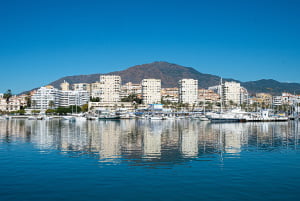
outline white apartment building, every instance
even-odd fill
[[[89,92],[85,91],[77,91],[63,90],[59,90],[55,88],[45,87],[41,87],[41,88],[37,90],[35,94],[31,96],[31,105],[32,109],[43,110],[52,109],[60,107],[68,107],[72,105],[82,106],[83,105],[88,103],[89,101]]]
[[[223,101],[225,104],[229,104],[230,100],[231,101],[236,104],[240,104],[241,102],[241,88],[240,83],[232,82],[224,82],[226,83],[222,84],[222,89]]]
[[[246,102],[248,102],[248,93],[246,89],[240,86],[240,83],[234,82],[229,82],[225,81],[227,82],[221,84],[221,85],[214,86],[207,88],[210,90],[212,90],[219,94],[220,96],[221,101],[226,104],[229,104],[230,102],[231,101],[236,104],[240,104]]]
[[[55,108],[59,107],[61,94],[61,91],[53,87],[40,87],[42,88],[38,89],[34,95],[32,95],[31,100],[31,105],[33,109],[44,110]]]
[[[143,103],[146,104],[153,104],[160,103],[161,101],[161,80],[159,79],[143,79],[141,83],[142,87],[142,95]]]
[[[91,84],[87,83],[76,83],[74,84],[73,85],[73,90],[76,91],[86,91],[90,93],[91,91]]]
[[[74,105],[81,106],[88,103],[89,101],[89,92],[87,91],[61,91],[61,95],[59,105],[61,107],[68,107]]]
[[[190,79],[183,79],[179,80],[179,102],[181,103],[196,104],[198,99],[198,80]]]
[[[121,77],[116,75],[115,75],[101,75],[100,78],[100,97],[100,102],[119,102],[120,100],[121,79]]]

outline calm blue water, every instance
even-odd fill
[[[143,200],[278,200],[300,200],[300,136],[298,122],[269,123],[212,124],[193,120],[169,121],[170,120],[156,122],[128,120],[114,122],[96,121],[70,123],[57,120],[44,121],[12,120],[0,122],[0,201],[27,200],[124,200],[128,201]]]

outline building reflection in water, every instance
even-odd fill
[[[107,162],[108,161],[116,162],[117,160],[115,159],[120,158],[121,152],[121,146],[120,148],[121,142],[120,137],[121,133],[120,122],[118,121],[114,121],[110,122],[106,121],[102,121],[99,128],[100,130],[99,135],[100,133],[100,140],[99,153],[100,159],[101,159]]]
[[[180,133],[181,133],[181,152],[184,157],[196,157],[198,154],[198,132],[199,127],[193,123],[183,122],[187,124],[183,126],[183,128]]]
[[[160,158],[161,154],[161,146],[162,126],[162,121],[148,121],[145,125],[143,131],[144,129],[143,136],[143,154],[145,158]]]
[[[80,157],[84,155],[89,156],[98,157],[100,162],[119,163],[123,161],[125,162],[145,164],[145,160],[155,164],[171,163],[175,164],[180,163],[197,158],[210,158],[222,154],[222,157],[226,157],[239,156],[244,151],[252,151],[257,149],[264,150],[299,149],[299,122],[253,123],[248,123],[214,124],[192,120],[183,120],[177,121],[173,120],[159,121],[137,120],[107,121],[86,121],[73,123],[65,121],[55,120],[46,121],[14,120],[0,120],[0,143],[27,142],[34,144],[40,151],[57,150],[64,154]]]

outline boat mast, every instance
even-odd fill
[[[220,107],[221,105],[220,111],[222,114],[223,110],[223,89],[222,82],[222,78],[221,76],[220,83],[220,92],[221,100],[221,104]]]
[[[205,91],[204,89],[204,116],[206,112],[205,107],[206,109],[205,105],[206,107],[206,101],[205,94],[206,96]]]

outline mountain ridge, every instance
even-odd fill
[[[52,82],[48,85],[52,85],[57,88],[60,88],[60,84],[65,80],[71,84],[78,83],[92,83],[100,80],[99,79],[100,75],[112,75],[112,74],[121,76],[122,84],[129,82],[136,83],[140,83],[142,79],[151,78],[158,79],[162,79],[162,87],[177,87],[177,84],[180,79],[187,78],[198,79],[199,88],[207,88],[211,86],[218,85],[220,82],[221,77],[220,76],[202,73],[198,71],[192,67],[187,67],[175,64],[162,61],[157,61],[152,63],[137,65],[133,66],[121,71],[116,71],[108,73],[98,73],[86,75],[80,75],[66,76]],[[241,83],[241,86],[245,87],[251,94],[262,92],[265,93],[270,93],[274,95],[278,95],[282,92],[296,93],[300,94],[300,83],[289,83],[281,82],[271,79],[262,79],[254,81],[243,82],[230,78],[225,78],[222,80],[229,81],[233,81]]]

